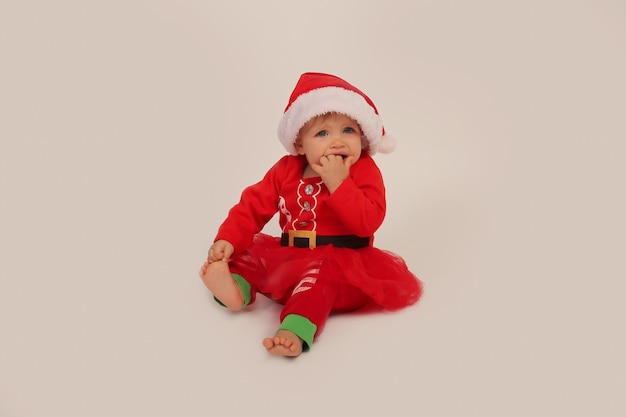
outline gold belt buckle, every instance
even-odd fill
[[[300,230],[288,230],[288,246],[294,246],[294,238],[308,238],[309,244],[309,248],[313,250],[316,246],[316,231]]]

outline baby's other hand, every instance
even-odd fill
[[[219,261],[223,261],[228,262],[230,258],[234,252],[234,246],[229,242],[225,240],[217,240],[210,248],[208,254],[208,263]]]

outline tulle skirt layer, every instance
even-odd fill
[[[422,283],[408,268],[404,260],[392,252],[373,247],[369,247],[358,249],[340,248],[330,245],[319,246],[315,249],[281,246],[279,238],[260,233],[254,237],[251,247],[231,260],[231,271],[242,275],[261,293],[279,302],[284,302],[296,285],[305,277],[314,277],[319,281],[329,281],[357,287],[379,307],[389,310],[397,310],[417,302],[422,293]]]

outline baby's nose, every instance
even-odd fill
[[[340,147],[346,144],[345,143],[345,142],[341,136],[342,135],[336,135],[331,143],[331,147]]]

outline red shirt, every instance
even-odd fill
[[[356,235],[360,237],[371,237],[370,246],[373,241],[373,234],[381,226],[386,211],[385,188],[381,173],[371,156],[364,151],[359,159],[350,169],[350,175],[331,195],[319,177],[301,178],[307,162],[304,156],[284,156],[267,172],[261,181],[248,187],[242,192],[240,201],[229,211],[228,216],[219,229],[215,240],[223,239],[230,242],[235,248],[235,253],[245,250],[250,244],[254,235],[260,232],[276,213],[280,210],[279,223],[284,233],[290,230],[315,230],[318,235]]]

